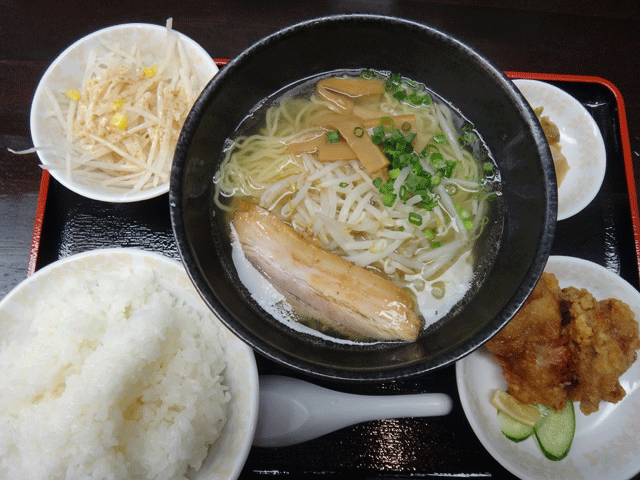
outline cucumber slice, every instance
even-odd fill
[[[535,427],[526,425],[516,420],[499,410],[497,411],[499,425],[503,434],[509,439],[515,442],[519,442],[527,438],[532,435]]]
[[[569,451],[575,434],[575,413],[573,403],[569,399],[565,407],[561,412],[556,412],[552,409],[543,406],[539,406],[542,417],[534,427],[535,436],[545,457],[553,461],[557,461],[565,458]]]

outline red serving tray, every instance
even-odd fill
[[[512,477],[480,444],[467,421],[458,398],[454,366],[449,366],[419,378],[372,385],[348,385],[316,381],[323,386],[352,393],[377,394],[442,392],[449,394],[454,401],[453,412],[445,417],[372,422],[350,427],[303,444],[274,449],[253,447],[240,478],[262,478],[268,473],[273,476],[356,477],[448,476],[508,478]],[[506,72],[507,77],[540,80],[553,83],[574,96],[590,111],[602,131],[607,151],[607,172],[599,194],[585,210],[568,219],[558,222],[552,254],[576,256],[604,265],[638,288],[640,284],[640,224],[627,122],[623,99],[618,89],[607,80],[597,77],[517,72]],[[170,227],[168,202],[165,197],[135,204],[109,204],[86,199],[67,190],[43,171],[31,246],[28,274],[62,257],[90,249],[122,246],[152,249],[179,259]],[[299,376],[257,355],[259,373]],[[227,59],[216,59],[218,66],[226,65]],[[100,233],[92,234],[93,228],[100,227]]]

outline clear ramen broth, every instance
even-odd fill
[[[408,339],[372,335],[332,325],[317,308],[310,310],[298,293],[287,292],[290,280],[277,279],[261,265],[246,255],[246,244],[240,241],[233,222],[241,205],[258,204],[311,243],[357,267],[357,272],[368,271],[398,286],[409,299],[419,323],[419,335],[453,315],[477,289],[497,253],[502,224],[502,210],[499,169],[480,135],[463,115],[423,84],[390,72],[366,70],[344,70],[325,73],[290,86],[257,105],[227,141],[221,165],[214,178],[216,208],[224,212],[234,264],[240,279],[255,300],[265,311],[295,330],[340,343],[368,344]],[[340,306],[358,310],[359,305]],[[358,292],[365,299],[371,292]],[[271,240],[275,250],[279,240]],[[369,316],[364,310],[355,315]]]

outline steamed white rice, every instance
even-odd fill
[[[159,284],[152,271],[122,267],[122,271],[106,272],[98,278],[82,281],[72,278],[64,280],[62,286],[44,291],[38,301],[35,318],[29,330],[11,329],[0,345],[0,478],[23,479],[134,479],[158,479],[183,478],[189,468],[197,469],[207,454],[208,446],[218,438],[226,420],[226,405],[230,397],[224,378],[223,336],[209,316],[203,316]]]

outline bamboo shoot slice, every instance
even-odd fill
[[[287,147],[290,154],[295,155],[299,155],[306,152],[315,152],[319,146],[327,143],[326,134],[327,130],[323,128],[318,128],[297,137],[287,143]]]
[[[317,89],[318,94],[323,98],[335,106],[338,112],[346,115],[350,114],[354,106],[354,102],[347,97],[331,90],[318,84]]]
[[[345,161],[358,159],[356,154],[346,142],[341,142],[337,143],[328,143],[317,147],[318,156],[317,157],[318,161],[328,163],[338,161]]]
[[[353,97],[365,96],[381,94],[385,92],[385,83],[378,79],[351,78],[347,77],[342,78],[338,77],[330,77],[322,80],[318,82],[318,86],[346,95]]]
[[[356,154],[360,162],[369,174],[375,174],[388,167],[389,161],[379,148],[373,143],[369,134],[360,123],[352,119],[347,119],[341,123],[337,123],[336,127],[349,146]],[[362,131],[362,136],[357,136],[355,132],[358,129]]]

